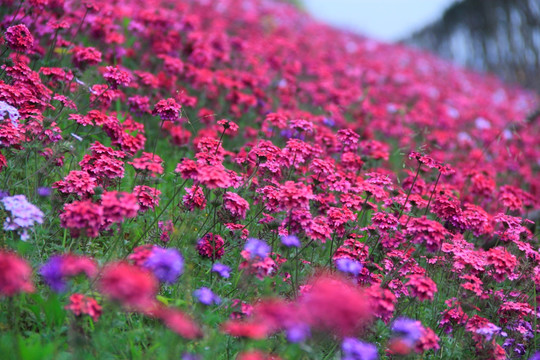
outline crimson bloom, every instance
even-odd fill
[[[21,292],[34,292],[34,287],[31,280],[32,270],[26,261],[13,253],[4,251],[0,251],[0,295],[11,296]]]
[[[101,276],[98,281],[98,287],[101,292],[113,300],[119,301],[123,306],[137,310],[145,310],[150,308],[155,301],[158,289],[158,282],[151,272],[136,266],[121,262],[116,262],[107,265],[103,270]]]

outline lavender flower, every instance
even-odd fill
[[[49,258],[49,259],[45,264],[40,267],[39,273],[43,278],[46,284],[55,292],[60,293],[66,291],[67,285],[66,281],[64,279],[62,269],[62,256],[57,255]]]
[[[376,360],[378,357],[378,352],[376,346],[372,344],[364,342],[354,338],[345,338],[342,344],[343,355],[342,359],[347,360]]]
[[[152,253],[145,262],[143,266],[152,271],[157,278],[162,282],[173,284],[183,272],[184,261],[180,253],[175,249],[165,249],[160,247],[154,246],[152,250]]]
[[[245,249],[250,255],[251,259],[253,259],[257,257],[257,256],[261,258],[266,258],[268,255],[270,251],[270,246],[263,241],[255,238],[249,238],[246,243],[244,247],[244,251]]]
[[[221,277],[225,278],[229,278],[230,276],[231,269],[229,266],[219,263],[215,263],[212,267],[212,271],[218,273]]]
[[[37,192],[38,195],[42,197],[47,197],[51,195],[52,191],[50,187],[38,187]]]
[[[345,273],[349,273],[355,276],[359,274],[363,267],[363,266],[359,261],[348,258],[341,258],[336,260],[336,268],[340,271]]]
[[[286,236],[282,236],[281,239],[281,243],[286,246],[289,247],[300,247],[301,245],[300,241],[299,241],[298,237],[297,237],[293,235],[288,235]]]
[[[304,341],[304,340],[310,336],[310,329],[308,325],[306,324],[301,323],[293,325],[287,328],[286,332],[287,340],[292,343],[296,343]]]
[[[197,298],[199,302],[206,305],[210,305],[214,304],[216,305],[220,304],[221,300],[218,296],[213,293],[212,290],[206,287],[202,287],[194,291],[193,295]]]
[[[501,332],[501,328],[493,324],[489,323],[487,326],[477,329],[476,332],[478,334],[483,335],[487,338],[485,339],[489,341],[492,339],[493,335],[499,334],[504,337],[507,335],[505,332]]]
[[[6,218],[3,228],[6,230],[19,231],[22,240],[25,241],[29,239],[28,230],[36,223],[42,224],[44,215],[42,211],[33,204],[29,203],[24,195],[16,195],[14,196],[9,196],[5,197],[0,200],[3,204],[5,210],[10,212],[11,216]]]
[[[400,317],[394,321],[391,330],[399,336],[412,348],[416,343],[422,336],[422,329],[421,325],[418,321],[409,319],[408,318]]]
[[[0,117],[4,118],[6,114],[8,115],[12,123],[15,127],[18,127],[18,123],[17,121],[20,117],[20,115],[17,109],[3,101],[0,101]]]

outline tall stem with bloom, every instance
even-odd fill
[[[417,179],[418,178],[421,167],[422,164],[419,162],[415,177],[408,191],[407,196],[403,205],[400,211],[400,213],[398,217],[398,221],[400,219],[403,213],[406,206],[411,193]]]
[[[435,185],[432,191],[427,205],[425,210],[424,215],[426,215],[429,209],[430,204],[433,196],[435,192],[440,178],[442,173],[440,171],[436,180]]]

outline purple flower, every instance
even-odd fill
[[[409,347],[413,347],[416,343],[422,336],[422,328],[420,322],[418,321],[402,317],[400,317],[394,321],[391,330],[403,339],[409,346]]]
[[[363,267],[363,266],[359,261],[348,258],[341,258],[336,260],[336,268],[340,271],[345,273],[349,273],[355,276],[359,274]]]
[[[13,126],[18,127],[18,124],[19,125],[17,121],[20,117],[20,115],[17,109],[3,101],[0,101],[0,115],[1,119],[4,119],[7,114],[13,125]]]
[[[51,188],[47,187],[39,187],[37,190],[37,194],[42,197],[46,197],[50,196],[52,192]]]
[[[173,284],[183,272],[184,261],[180,253],[175,249],[165,249],[160,247],[154,246],[151,254],[145,262],[143,266],[152,271],[157,278],[162,282]]]
[[[270,251],[270,246],[263,241],[255,238],[249,238],[246,243],[244,247],[244,250],[248,251],[252,260],[256,257],[265,258],[267,257]]]
[[[342,344],[343,355],[342,359],[347,360],[376,360],[378,357],[378,352],[376,346],[372,344],[364,342],[354,338],[345,338]]]
[[[63,277],[62,268],[62,256],[56,255],[49,258],[47,262],[40,267],[39,273],[43,278],[46,284],[54,291],[58,293],[64,292],[67,288],[67,284]]]
[[[212,271],[218,273],[221,277],[225,278],[229,278],[230,276],[231,269],[229,266],[219,263],[215,263],[212,267]]]
[[[221,301],[221,299],[216,295],[212,292],[212,290],[206,287],[201,287],[193,292],[193,295],[197,298],[200,303],[207,305],[211,305],[213,304],[218,305]]]
[[[300,247],[301,245],[300,241],[299,241],[298,237],[297,237],[293,235],[288,235],[286,236],[282,236],[281,239],[281,243],[286,246],[289,247]]]
[[[304,340],[310,336],[310,329],[308,325],[306,324],[301,323],[293,325],[287,328],[286,332],[287,340],[292,343],[296,343],[304,341]]]
[[[532,355],[532,357],[528,360],[540,360],[540,352],[536,352],[536,353]]]
[[[199,360],[202,358],[198,355],[189,353],[183,353],[181,359],[184,360]]]
[[[11,213],[11,217],[6,217],[3,228],[6,230],[12,230],[20,232],[21,240],[25,241],[29,239],[28,230],[36,223],[42,224],[44,215],[39,208],[27,201],[25,195],[16,195],[14,196],[9,196],[5,197],[0,200],[3,204],[5,210]]]
[[[487,326],[477,329],[476,332],[478,334],[483,335],[487,338],[485,339],[489,341],[492,339],[493,335],[498,334],[502,335],[503,337],[507,335],[505,332],[501,332],[501,328],[493,324],[489,323]]]

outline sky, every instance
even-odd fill
[[[428,24],[438,19],[444,11],[455,0],[302,0],[303,4],[314,17],[327,23],[354,31],[375,39],[390,42],[399,40]]]

